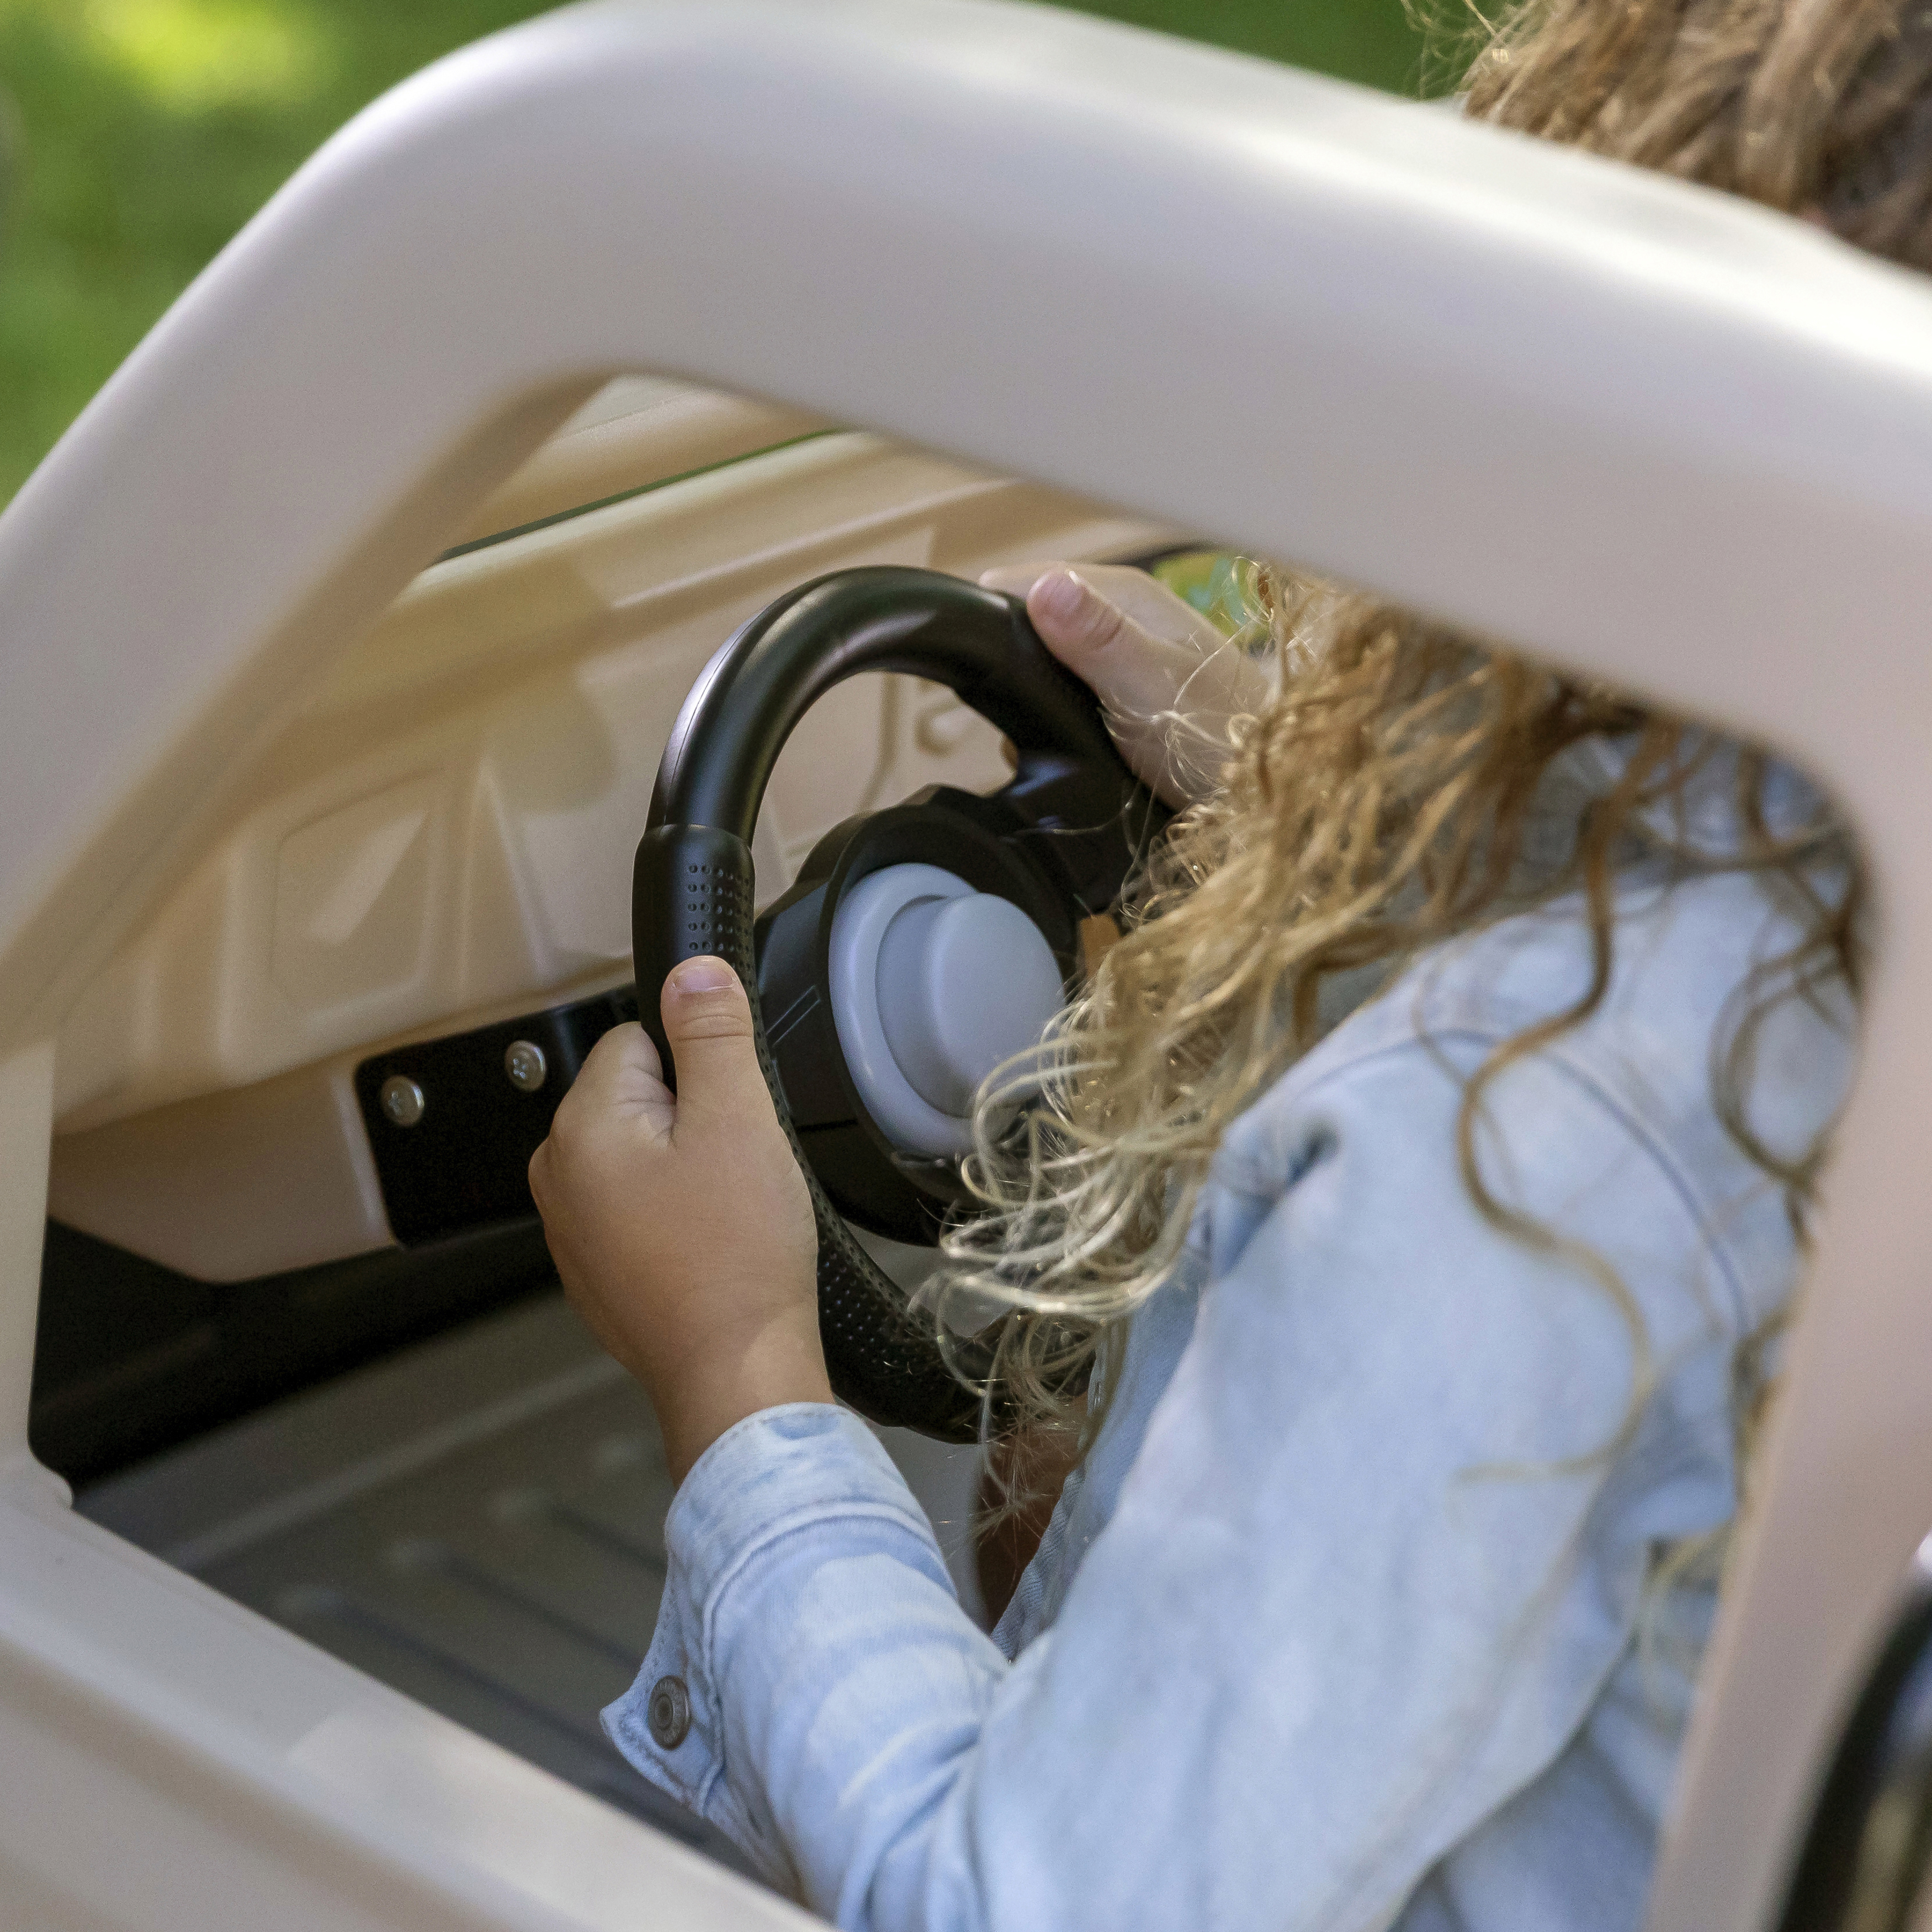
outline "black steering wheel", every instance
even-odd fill
[[[958,1166],[991,1006],[1007,999],[1006,1027],[1036,1028],[1076,982],[1080,919],[1111,907],[1165,812],[1120,760],[1094,696],[1040,643],[1020,601],[932,571],[868,567],[823,576],[781,598],[730,638],[712,658],[685,701],[664,755],[634,871],[632,923],[640,1018],[675,1084],[658,999],[664,976],[684,958],[715,953],[734,966],[749,993],[760,1064],[808,1186],[818,1222],[820,1324],[833,1389],[868,1418],[957,1442],[976,1433],[980,1400],[953,1370],[983,1373],[991,1350],[968,1342],[944,1352],[935,1322],[908,1300],[855,1237],[848,1220],[896,1240],[930,1244],[965,1198]],[[752,836],[766,785],[788,736],[818,697],[862,671],[907,672],[941,682],[1004,733],[1018,753],[1012,780],[989,796],[934,786],[894,808],[846,820],[819,841],[790,889],[754,922]]]

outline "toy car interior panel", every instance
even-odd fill
[[[634,1667],[654,1613],[668,1486],[643,1402],[549,1293],[519,1167],[597,1032],[633,1010],[632,866],[679,707],[720,646],[800,586],[1054,556],[1146,560],[1201,536],[1361,582],[1756,736],[1804,760],[1856,816],[1882,892],[1883,956],[1768,1478],[1731,1582],[1651,1906],[1653,1932],[1756,1932],[1799,1875],[1822,1898],[1869,1852],[1873,1794],[1911,1780],[1885,1715],[1913,1678],[1900,1580],[1932,1519],[1931,1204],[1922,1095],[1932,1084],[1932,889],[1922,615],[1932,600],[1932,293],[1800,224],[1348,87],[1088,20],[968,0],[672,0],[568,9],[445,62],[377,104],[320,153],[180,301],[0,518],[0,1900],[20,1922],[147,1927],[776,1925],[794,1915],[605,1749],[593,1713]],[[769,953],[845,862],[837,828],[952,796],[965,820],[1015,784],[992,704],[881,656],[799,711],[740,830]],[[1041,937],[1040,1000],[1068,967],[1072,872],[1042,898],[999,858],[1002,824],[940,862],[910,842],[868,871],[929,865],[959,887],[900,878],[902,936],[1024,916]],[[916,1293],[927,1169],[838,1179],[829,1206],[867,1266]],[[892,1446],[936,1519],[964,1521],[972,1452],[896,1432]],[[958,1072],[914,1017],[875,1015],[909,1085],[943,1120]],[[862,1111],[947,1142],[887,1082]],[[1821,1789],[1837,1806],[1816,1856],[1796,1849]],[[770,970],[836,970],[826,938]]]

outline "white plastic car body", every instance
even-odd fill
[[[1863,1058],[1761,1496],[1727,1598],[1652,1904],[1654,1932],[1748,1932],[1772,1907],[1845,1701],[1932,1513],[1932,289],[1803,227],[1735,202],[1334,84],[1046,11],[965,0],[671,0],[576,8],[477,46],[398,90],[328,146],[179,302],[0,520],[0,1923],[9,1927],[712,1927],[784,1922],[790,1907],[372,1681],[80,1516],[26,1447],[39,1258],[50,1198],[62,1216],[206,1277],[235,1280],[388,1240],[344,1082],[372,1042],[463,1027],[624,977],[627,863],[668,718],[693,670],[734,622],[792,581],[844,562],[928,562],[964,572],[1030,554],[1127,555],[1195,532],[1348,577],[1763,739],[1802,760],[1846,802],[1869,843],[1881,914]],[[794,760],[760,864],[859,800],[988,758],[986,736],[917,694],[871,694]],[[452,547],[830,424],[857,424],[436,564]]]

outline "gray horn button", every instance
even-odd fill
[[[1000,1064],[1036,1043],[1064,998],[1058,964],[1044,935],[1020,908],[998,896],[976,892],[958,876],[930,866],[904,863],[866,876],[844,898],[835,917],[830,962],[834,1016],[847,1065],[874,1120],[898,1146],[931,1156],[963,1154],[971,1147],[970,1106],[979,1084]]]

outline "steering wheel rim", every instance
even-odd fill
[[[633,929],[640,1018],[674,1087],[676,1069],[656,997],[665,975],[682,959],[712,952],[734,966],[749,996],[759,1063],[812,1198],[819,1240],[818,1285],[821,1334],[835,1393],[867,1417],[950,1441],[971,1441],[979,1432],[993,1350],[986,1341],[944,1336],[930,1314],[915,1309],[856,1238],[802,1144],[767,1030],[760,996],[751,839],[767,782],[789,734],[818,698],[848,677],[872,670],[906,672],[941,682],[1006,735],[1017,753],[1013,779],[986,800],[948,796],[994,824],[1081,913],[1102,912],[1114,902],[1164,812],[1121,761],[1093,694],[1046,650],[1018,600],[936,572],[887,566],[842,571],[802,585],[760,613],[721,647],[692,686],[667,744],[633,878]],[[944,811],[949,800],[929,794],[895,812]]]

